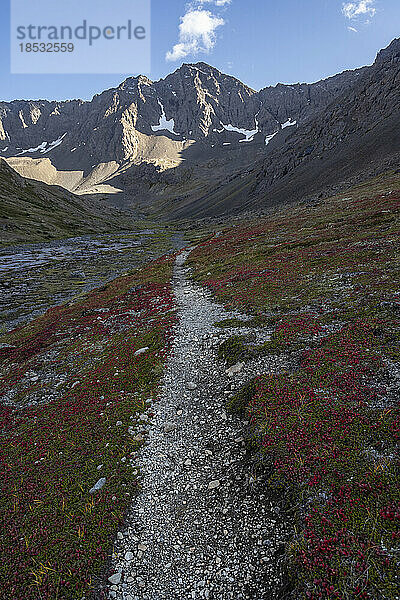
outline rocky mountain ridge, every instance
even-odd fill
[[[340,74],[312,84],[279,85],[256,91],[205,63],[185,64],[164,79],[154,82],[143,76],[129,77],[116,88],[106,90],[89,101],[75,100],[60,102],[18,100],[0,104],[0,154],[23,176],[61,186],[78,194],[106,194],[113,205],[141,207],[150,214],[178,217],[207,216],[299,199],[320,194],[338,183],[389,167],[399,147],[398,40],[394,40],[390,46],[379,53],[373,65]]]
[[[206,140],[209,146],[256,141],[262,144],[282,128],[306,121],[330,102],[339,93],[353,84],[361,74],[363,70],[349,71],[314,84],[279,85],[256,92],[236,79],[204,63],[185,64],[164,79],[154,82],[143,76],[128,78],[117,87],[97,95],[89,102],[74,100],[61,102],[41,100],[35,101],[18,100],[8,103],[0,102],[0,152],[2,157],[48,158],[58,170],[82,171],[86,177],[98,165],[112,165],[111,171],[116,172],[121,165],[151,163],[163,170],[181,163],[181,153],[193,143]]]
[[[368,169],[380,169],[380,166],[386,164],[387,168],[399,166],[400,151],[400,38],[379,53],[372,67],[365,71],[354,86],[344,92],[312,121],[301,126],[288,137],[284,145],[276,151],[256,174],[256,195],[268,194],[269,198],[281,196],[282,184],[286,185],[288,180],[296,181],[297,194],[295,187],[287,189],[293,199],[298,199],[306,193],[315,193],[321,190],[323,184],[328,185],[335,181],[338,172],[344,177],[353,176],[358,172],[364,173]]]
[[[73,194],[60,187],[46,185],[42,182],[29,180],[18,174],[4,159],[0,158],[0,246],[19,243],[45,241],[57,238],[70,237],[86,234],[99,234],[131,229],[135,217],[130,213],[117,210],[101,200],[94,201],[87,197],[80,197]]]
[[[195,200],[182,203],[176,212],[177,216],[193,215],[202,216],[209,215],[209,206],[218,206],[218,214],[269,207],[288,202],[325,197],[389,170],[398,170],[400,162],[400,39],[395,39],[390,45],[379,53],[373,65],[364,69],[354,84],[340,94],[322,110],[316,113],[313,118],[299,123],[297,127],[289,128],[286,137],[272,140],[264,154],[259,156],[250,168],[227,177]]]

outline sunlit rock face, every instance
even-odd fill
[[[265,138],[277,132],[286,124],[297,124],[307,120],[353,83],[361,71],[347,72],[316,84],[279,85],[256,92],[232,76],[226,75],[205,63],[185,64],[164,79],[154,82],[143,76],[128,78],[117,87],[103,92],[88,102],[77,100],[59,102],[42,100],[32,101],[18,100],[8,103],[0,103],[0,155],[6,157],[49,158],[56,169],[81,170],[87,175],[96,165],[115,161],[119,164],[148,162],[166,168],[180,163],[180,153],[191,143],[201,141],[209,145],[222,144],[238,144],[242,142],[264,142]],[[246,152],[246,144],[241,144],[242,150]]]

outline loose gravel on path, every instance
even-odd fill
[[[115,573],[109,580],[108,597],[120,600],[183,600],[207,598],[216,600],[235,599],[279,599],[282,585],[281,561],[282,548],[290,533],[290,526],[280,514],[279,503],[268,496],[262,475],[257,474],[244,442],[248,423],[225,412],[226,400],[242,383],[255,374],[287,369],[286,359],[270,358],[246,364],[240,372],[232,376],[226,374],[224,364],[216,358],[218,345],[233,332],[214,328],[212,323],[237,315],[226,311],[211,300],[208,292],[188,281],[188,271],[184,264],[190,250],[178,255],[173,282],[179,317],[172,353],[169,358],[163,387],[159,399],[150,408],[156,415],[143,426],[147,431],[146,443],[139,452],[138,461],[142,468],[142,490],[132,505],[125,527],[117,536],[112,562]]]

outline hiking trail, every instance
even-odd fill
[[[226,399],[252,375],[286,369],[285,358],[269,357],[248,363],[234,376],[229,376],[222,361],[217,358],[217,347],[233,330],[222,330],[213,326],[216,321],[237,316],[237,312],[229,312],[212,301],[209,293],[189,280],[185,262],[192,249],[186,249],[177,258],[172,279],[179,320],[175,328],[172,350],[167,361],[165,377],[158,399],[151,407],[154,417],[146,423],[147,440],[139,452],[143,488],[134,500],[128,515],[125,528],[119,532],[114,548],[112,567],[117,573],[109,579],[108,597],[123,600],[257,599],[277,599],[282,586],[281,559],[283,544],[288,538],[288,525],[281,516],[278,501],[269,497],[263,477],[259,475],[246,449],[244,438],[248,427],[248,422],[225,411]]]

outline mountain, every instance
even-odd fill
[[[395,40],[386,50],[381,51],[372,66],[345,72],[313,84],[278,85],[255,91],[230,75],[226,75],[205,63],[185,64],[164,79],[154,82],[143,76],[128,78],[117,87],[105,91],[89,101],[75,100],[60,102],[18,100],[0,104],[0,153],[21,175],[62,186],[77,194],[107,194],[110,202],[122,207],[138,204],[148,213],[177,217],[208,216],[323,194],[352,179],[387,168],[395,162],[399,145],[399,40]]]
[[[355,85],[338,97],[309,123],[302,125],[287,138],[286,142],[264,161],[261,169],[256,172],[256,183],[254,193],[255,198],[268,197],[268,203],[280,202],[285,194],[293,200],[302,198],[307,195],[333,191],[331,187],[357,176],[363,178],[385,169],[398,168],[400,161],[400,38],[392,42],[389,47],[379,53],[372,67],[364,71]]]
[[[0,158],[0,245],[18,243],[33,242],[92,233],[106,233],[129,228],[132,217],[119,211],[114,210],[104,202],[76,196],[59,187],[49,186],[43,183],[26,179],[21,176],[10,167],[4,159]]]
[[[143,76],[128,78],[119,86],[97,95],[89,102],[78,100],[59,102],[18,100],[8,103],[0,102],[0,153],[4,158],[14,157],[10,164],[23,175],[63,186],[74,192],[120,192],[120,187],[103,188],[99,186],[114,176],[120,176],[133,167],[133,180],[150,178],[169,183],[170,173],[159,179],[158,174],[175,169],[181,165],[195,164],[214,157],[213,148],[225,149],[230,164],[229,146],[240,148],[242,157],[233,161],[241,169],[244,157],[250,165],[254,159],[255,149],[243,148],[250,145],[264,148],[266,140],[281,130],[309,120],[341,92],[354,84],[363,70],[349,71],[315,84],[278,85],[256,92],[236,79],[204,63],[185,64],[164,79],[154,82]],[[185,173],[172,176],[172,181],[185,179]]]
[[[228,176],[217,185],[209,187],[202,196],[180,204],[174,213],[179,217],[194,215],[201,217],[214,214],[247,210],[254,210],[293,201],[325,197],[385,171],[399,169],[400,156],[400,39],[395,39],[387,48],[379,52],[373,65],[360,71],[353,83],[326,106],[315,112],[312,118],[305,119],[295,128],[290,128],[285,138],[274,138],[268,146],[264,154],[249,168]]]

